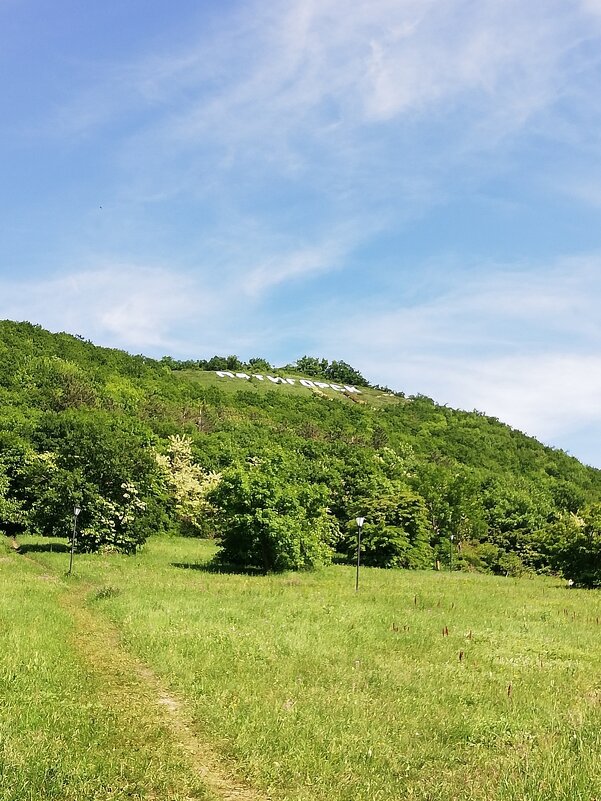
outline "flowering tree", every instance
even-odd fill
[[[220,479],[220,474],[206,471],[193,460],[191,440],[183,435],[172,435],[165,453],[156,453],[156,459],[173,500],[176,518],[183,533],[192,536],[207,536],[209,532],[209,522],[215,509],[207,499],[207,494],[216,487]]]
[[[82,508],[78,523],[77,549],[81,551],[106,551],[135,552],[145,541],[148,535],[166,529],[165,490],[159,468],[148,444],[148,433],[144,429],[125,424],[118,417],[97,411],[67,412],[56,415],[50,414],[44,419],[37,436],[42,448],[23,463],[19,482],[28,514],[29,528],[35,533],[58,536],[71,536],[74,504]]]
[[[4,467],[0,462],[0,533],[14,534],[16,526],[20,526],[23,520],[23,511],[20,504],[15,498],[11,498],[9,493],[10,485],[10,481],[8,476],[4,469]]]

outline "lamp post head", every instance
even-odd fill
[[[80,507],[76,505],[74,508],[73,512],[75,517],[77,518],[79,515],[81,511],[81,509]]]
[[[360,528],[362,528],[365,520],[365,518],[361,517],[357,517],[356,520],[357,526]]]

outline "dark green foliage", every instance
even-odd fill
[[[324,487],[307,483],[297,484],[279,477],[272,465],[258,462],[229,469],[210,499],[217,507],[220,520],[219,532],[221,548],[220,561],[239,567],[255,567],[267,571],[275,571],[311,568],[329,561],[331,557],[331,545],[335,523],[330,517],[325,504],[327,494]]]
[[[24,528],[26,518],[20,501],[10,492],[11,488],[11,484],[9,476],[4,465],[0,461],[0,530],[9,535],[17,534]]]
[[[344,361],[332,361],[326,368],[324,372],[327,379],[342,384],[361,386],[369,386],[368,381],[362,376],[360,372]]]
[[[198,363],[202,370],[203,369],[214,371],[219,370],[241,371],[245,365],[234,354],[226,357],[218,356],[214,356],[206,362],[202,361]]]
[[[592,588],[601,586],[601,504],[596,504],[584,510],[577,516],[573,514],[565,515],[556,522],[548,534],[547,541],[552,561],[567,579],[571,579],[578,586]]]
[[[288,366],[292,369],[304,375],[315,377],[320,377],[336,383],[358,386],[369,386],[369,382],[362,376],[360,372],[344,361],[332,361],[331,363],[326,359],[307,356],[303,356],[297,360],[295,364]]]
[[[325,372],[328,366],[328,360],[309,356],[301,356],[292,367],[302,374],[313,377],[325,377]]]
[[[270,388],[260,381],[224,383],[203,369],[254,373],[277,372],[258,356],[244,363],[234,355],[179,362],[166,357],[159,361],[95,346],[79,337],[48,333],[36,325],[0,321],[0,528],[10,534],[25,529],[70,536],[73,502],[81,503],[81,547],[135,550],[150,531],[175,529],[179,524],[174,498],[156,465],[155,451],[165,453],[170,435],[185,435],[191,442],[193,462],[207,471],[223,473],[221,531],[227,533],[226,517],[232,514],[232,537],[224,539],[224,559],[265,569],[312,565],[328,557],[331,545],[351,559],[352,546],[331,536],[331,525],[345,529],[359,510],[367,519],[365,532],[374,563],[428,565],[436,559],[448,564],[450,537],[454,536],[454,567],[514,574],[524,570],[576,570],[586,584],[585,565],[594,563],[596,529],[590,521],[572,532],[573,518],[587,521],[587,511],[601,500],[601,471],[585,467],[564,453],[544,446],[488,416],[441,407],[425,396],[390,395],[386,388],[370,389],[367,380],[345,362],[303,356],[291,369],[300,374],[365,387],[360,397],[331,399],[294,387]],[[393,516],[391,497],[409,504],[417,528]],[[235,509],[241,497],[247,506]]]
[[[454,558],[453,565],[455,569],[468,570],[517,577],[530,573],[532,569],[524,563],[518,553],[511,551],[506,551],[491,542],[486,541],[482,542],[465,541],[460,543]]]
[[[261,373],[268,372],[273,370],[273,366],[269,362],[264,359],[259,357],[250,358],[248,362],[248,366],[249,370],[255,373]]]
[[[135,551],[146,539],[146,530],[152,525],[155,531],[164,526],[165,521],[161,506],[161,485],[157,463],[149,447],[149,431],[131,421],[99,411],[83,413],[71,411],[58,415],[48,414],[42,418],[35,440],[41,454],[52,454],[51,458],[34,460],[29,469],[29,486],[36,488],[30,499],[31,523],[40,533],[60,535],[69,530],[74,503],[80,505],[82,510],[79,528],[78,546],[80,550],[112,549],[127,552]]]
[[[411,482],[424,498],[433,535],[434,545],[443,544],[443,560],[448,552],[447,542],[452,534],[458,542],[468,539],[478,539],[486,534],[488,529],[482,491],[482,481],[475,470],[457,464],[445,465],[440,463],[424,462],[416,465]]]
[[[356,507],[357,515],[365,518],[362,534],[362,562],[369,566],[392,568],[427,568],[433,565],[433,553],[430,543],[430,529],[423,499],[407,488],[397,485],[390,494],[367,498]],[[346,544],[349,558],[353,558],[356,553],[355,539],[356,535],[356,523],[353,519],[347,526]]]
[[[557,509],[553,503],[551,494],[544,486],[531,484],[521,479],[504,478],[504,480],[490,479],[484,482],[482,489],[482,496],[487,526],[486,538],[500,549],[500,554],[516,554],[526,567],[539,567],[541,562],[536,533],[551,525],[557,514]],[[502,559],[499,565],[500,572],[506,572],[503,566],[507,562]]]

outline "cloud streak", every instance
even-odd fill
[[[187,224],[205,233],[214,251],[230,255],[220,261],[229,280],[241,284],[254,301],[280,287],[345,269],[355,250],[387,230],[400,230],[438,204],[496,173],[520,136],[565,136],[569,118],[562,105],[575,95],[570,78],[586,72],[593,58],[582,44],[601,33],[595,19],[596,0],[575,9],[563,0],[536,0],[527,4],[513,0],[357,0],[351,14],[342,0],[277,0],[270,4],[257,0],[230,10],[206,32],[190,30],[186,44],[125,63],[107,63],[100,77],[54,120],[56,132],[79,141],[83,135],[92,137],[118,121],[111,191],[122,208],[143,209],[151,224],[162,221],[161,210],[174,202],[186,203]],[[206,259],[188,260],[206,277]],[[175,237],[181,223],[172,222]]]
[[[361,314],[338,318],[334,326],[322,325],[315,340],[316,347],[324,351],[335,349],[375,379],[411,393],[423,393],[460,408],[477,408],[533,435],[553,442],[592,421],[601,424],[601,408],[598,402],[601,388],[601,323],[596,309],[601,291],[601,254],[562,259],[552,265],[502,268],[481,277],[465,272],[460,289],[443,291],[422,302],[401,304],[391,308],[392,304],[362,305]]]
[[[73,272],[44,279],[20,281],[0,279],[0,318],[33,320],[53,330],[66,330],[70,333],[78,333],[102,343],[120,347],[145,349],[167,347],[174,344],[173,332],[179,323],[205,311],[209,305],[197,286],[189,280],[164,269],[113,263],[107,266]]]
[[[73,120],[75,132],[102,124],[102,116],[124,119],[142,109],[152,113],[146,124],[125,127],[123,145],[129,168],[140,174],[148,172],[148,158],[154,159],[158,181],[166,177],[161,165],[180,174],[181,191],[190,191],[190,171],[206,176],[207,160],[212,175],[236,173],[243,183],[245,174],[261,185],[260,176],[298,181],[309,176],[334,204],[348,202],[355,186],[354,203],[365,197],[368,173],[377,169],[381,177],[379,196],[385,197],[405,175],[407,193],[417,170],[398,156],[404,151],[421,173],[426,165],[423,153],[415,149],[412,136],[435,114],[441,135],[429,152],[431,180],[461,163],[474,151],[488,150],[530,125],[536,126],[537,115],[551,112],[570,90],[570,72],[587,68],[579,49],[585,39],[595,35],[595,28],[584,30],[585,12],[579,13],[561,0],[528,3],[493,0],[444,2],[440,0],[358,0],[351,14],[341,0],[254,3],[227,17],[224,27],[213,32],[213,42],[201,36],[184,49],[146,58],[131,64],[111,65],[108,84],[98,83],[87,99],[83,94],[75,108],[65,110],[62,121]],[[394,177],[390,170],[391,157],[397,169]]]

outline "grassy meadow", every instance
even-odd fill
[[[175,801],[191,798],[212,799],[188,765],[180,747],[167,736],[160,712],[150,694],[125,675],[119,660],[90,667],[76,641],[88,635],[77,631],[72,613],[62,600],[65,592],[62,565],[58,575],[38,568],[34,564],[2,547],[0,558],[0,795],[1,801],[66,801],[134,799],[167,799]]]
[[[601,594],[567,589],[557,579],[507,579],[478,575],[362,569],[360,591],[354,592],[354,569],[336,565],[318,572],[264,576],[216,573],[207,568],[214,546],[208,541],[154,538],[137,557],[76,555],[74,574],[67,578],[68,554],[54,541],[23,537],[20,554],[0,553],[0,686],[0,801],[32,799],[167,799],[235,797],[208,789],[157,701],[157,688],[138,666],[145,665],[182,706],[196,741],[217,757],[225,772],[272,801],[388,801],[392,799],[570,801],[601,799]]]

